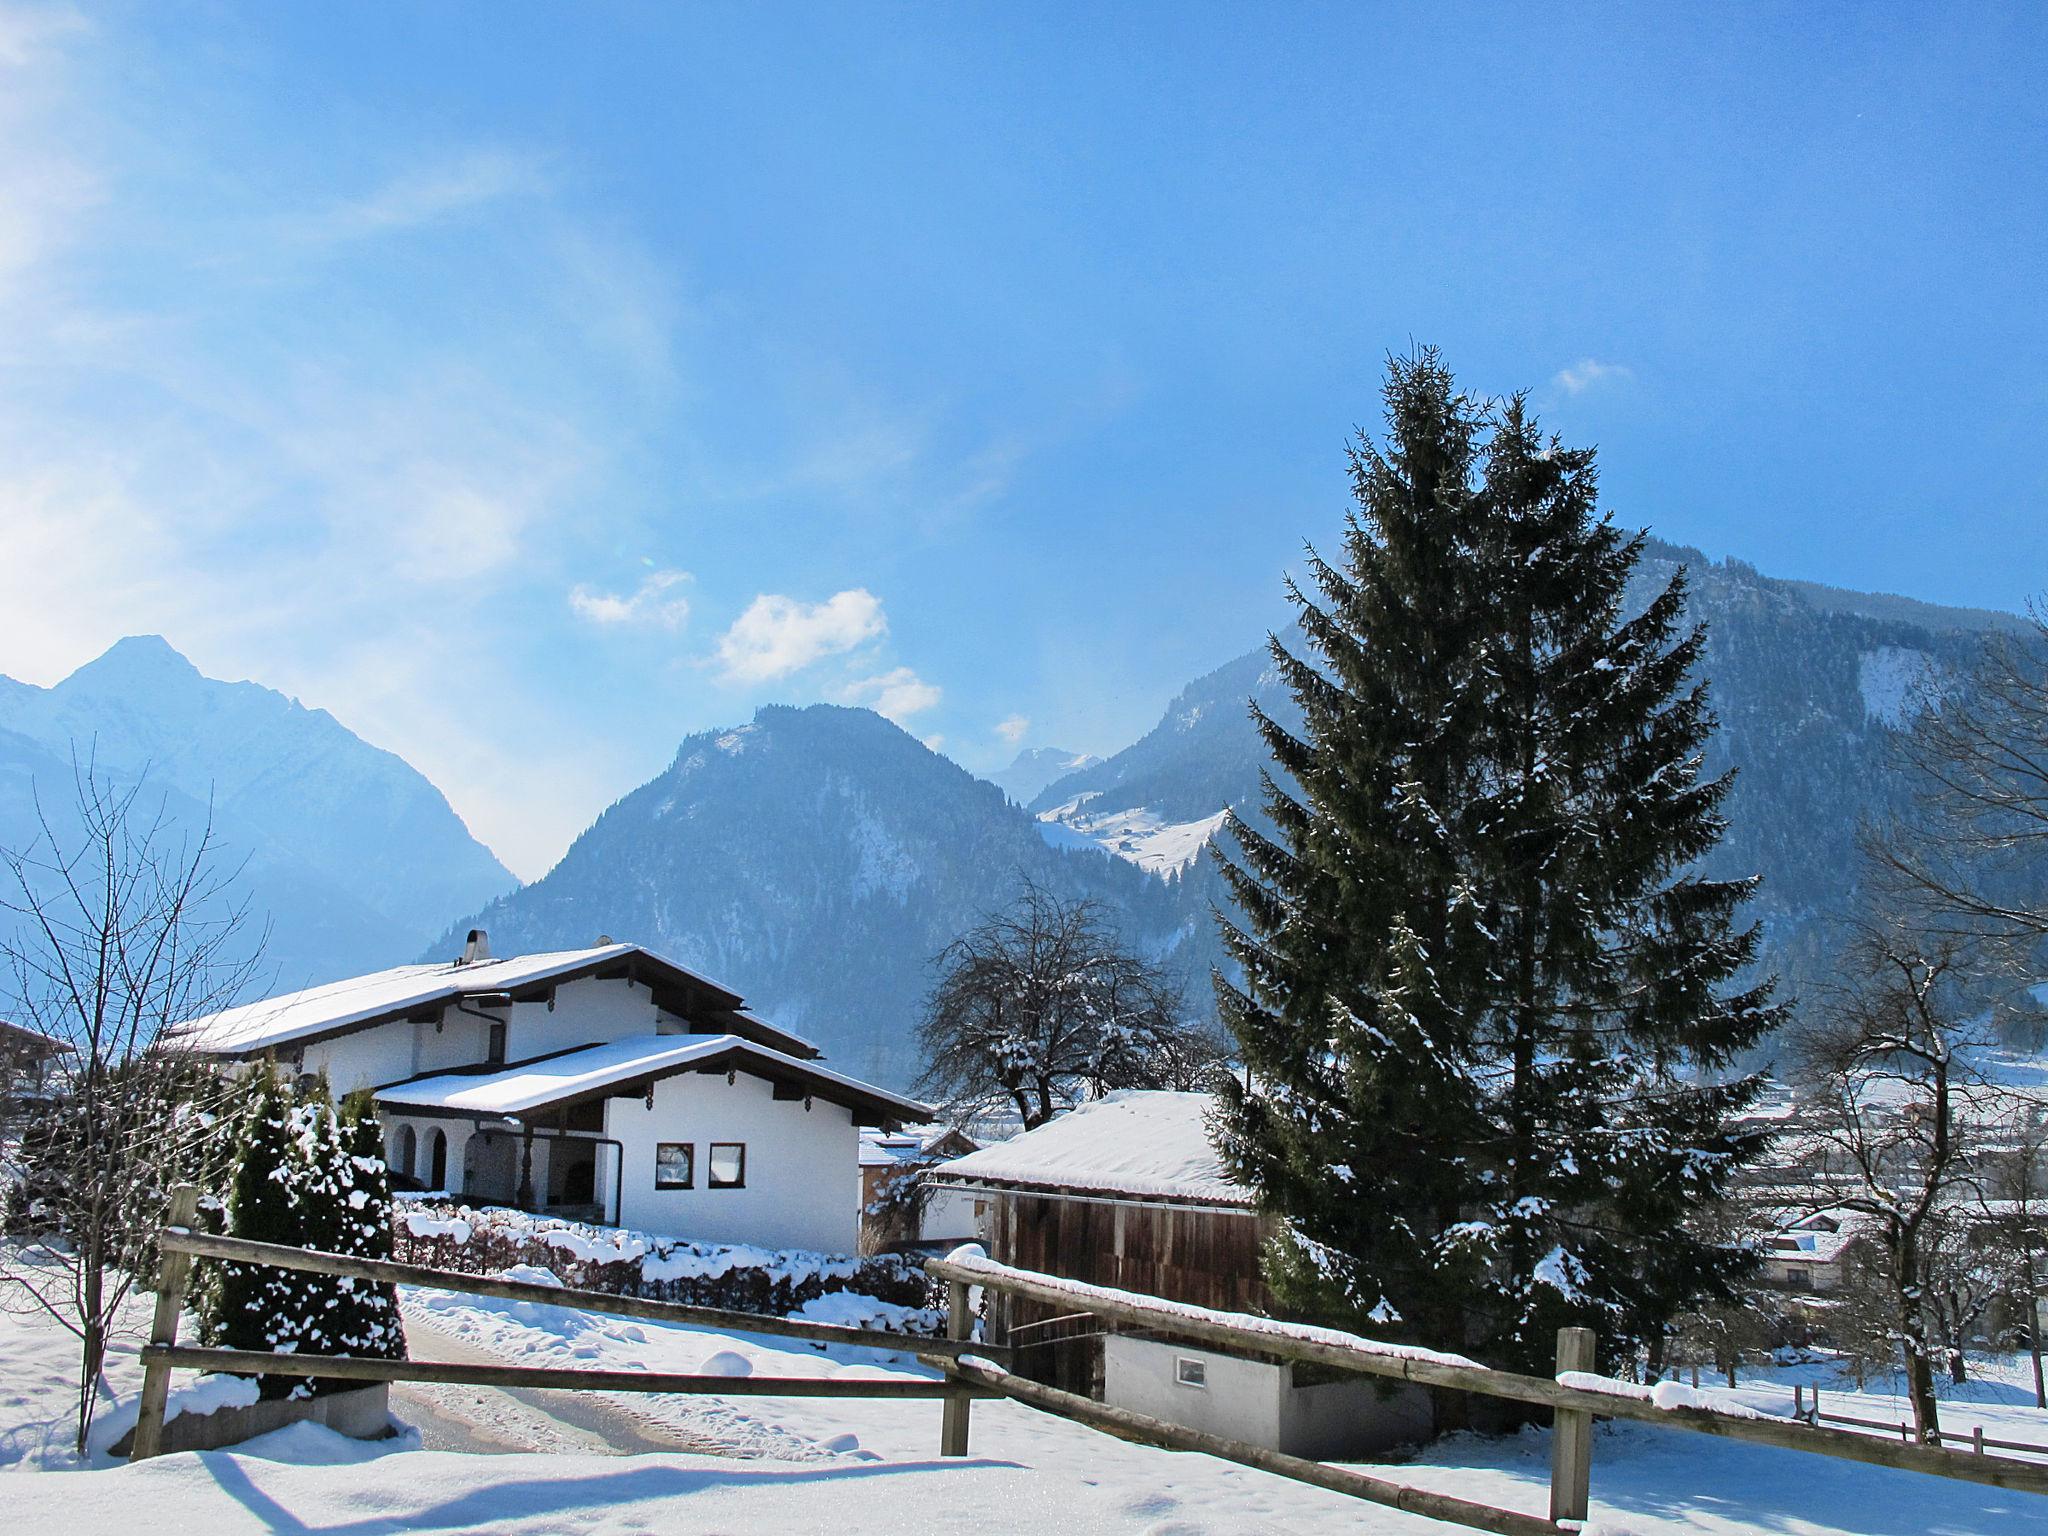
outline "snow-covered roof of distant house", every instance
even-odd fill
[[[957,1137],[972,1149],[977,1144],[956,1127],[943,1123],[905,1125],[899,1131],[863,1130],[861,1137],[859,1160],[863,1167],[887,1166],[916,1160],[950,1138]]]
[[[924,1121],[932,1114],[929,1106],[732,1034],[634,1036],[496,1068],[444,1072],[386,1085],[376,1090],[376,1102],[392,1110],[514,1118],[614,1094],[625,1088],[692,1071],[731,1067],[768,1080],[785,1083],[854,1111],[857,1120]]]
[[[1796,1217],[1763,1240],[1763,1258],[1773,1262],[1800,1264],[1826,1264],[1835,1262],[1858,1235],[1866,1219],[1856,1212],[1833,1208]]]
[[[462,997],[507,993],[517,1001],[540,1001],[554,985],[589,975],[629,977],[648,985],[657,1004],[695,1022],[716,1025],[765,1045],[805,1057],[819,1054],[813,1043],[743,1011],[739,993],[636,945],[616,943],[589,948],[474,961],[409,965],[326,984],[223,1010],[192,1022],[185,1042],[202,1054],[246,1057],[436,1010]]]
[[[1142,1199],[1247,1207],[1253,1203],[1252,1191],[1230,1179],[1208,1136],[1207,1119],[1213,1100],[1209,1094],[1127,1089],[1087,1103],[1015,1138],[943,1164],[938,1172],[948,1181],[1061,1190]]]
[[[75,1048],[67,1043],[36,1030],[4,1020],[0,1020],[0,1052],[46,1059],[58,1055],[75,1054]]]

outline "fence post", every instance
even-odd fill
[[[1553,1448],[1550,1489],[1550,1516],[1553,1522],[1587,1519],[1589,1504],[1592,1415],[1585,1411],[1559,1408],[1553,1411]],[[1568,1372],[1591,1372],[1595,1367],[1595,1336],[1589,1328],[1569,1327],[1557,1331],[1556,1370],[1560,1376]]]
[[[947,1395],[942,1401],[941,1457],[965,1457],[968,1453],[971,1399],[966,1390]],[[969,1287],[961,1281],[949,1281],[948,1338],[964,1341],[972,1337],[972,1317],[969,1305]]]
[[[146,1364],[129,1458],[132,1463],[160,1453],[171,1367],[152,1362]],[[190,1255],[180,1252],[160,1253],[158,1290],[149,1344],[170,1347],[176,1343],[191,1261]],[[172,1190],[166,1225],[170,1227],[190,1228],[196,1219],[198,1190],[192,1183],[181,1183]]]

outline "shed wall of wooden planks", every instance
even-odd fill
[[[1002,1191],[993,1193],[989,1227],[991,1257],[1016,1267],[1230,1311],[1264,1312],[1270,1299],[1261,1275],[1260,1251],[1268,1223],[1248,1212]],[[999,1342],[1020,1327],[1015,1368],[1019,1374],[1069,1392],[1099,1395],[1102,1351],[1096,1319],[1034,1327],[1060,1315],[1058,1309],[1020,1298],[990,1296],[991,1336]]]

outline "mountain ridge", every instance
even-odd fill
[[[474,839],[441,792],[399,756],[362,740],[330,714],[255,682],[209,679],[162,636],[128,636],[48,689],[6,678],[0,689],[0,728],[9,735],[7,798],[0,821],[10,847],[33,835],[33,803],[70,802],[73,757],[123,785],[142,783],[149,796],[175,796],[171,819],[182,829],[213,819],[225,859],[245,862],[245,892],[273,928],[266,968],[292,984],[381,967],[406,958],[449,917],[517,883],[489,851]]]

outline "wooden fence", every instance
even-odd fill
[[[1400,1509],[1508,1536],[1557,1536],[1587,1519],[1593,1418],[1627,1419],[1752,1443],[2048,1495],[2048,1465],[1989,1455],[1974,1445],[1966,1452],[1830,1428],[1806,1418],[1787,1419],[1705,1407],[1659,1407],[1637,1386],[1592,1375],[1595,1339],[1588,1329],[1559,1330],[1557,1380],[1375,1349],[1364,1343],[1266,1330],[1237,1316],[1104,1287],[1085,1285],[977,1259],[930,1260],[926,1271],[950,1286],[953,1339],[965,1340],[969,1287],[979,1287],[1121,1325],[1274,1357],[1547,1408],[1554,1414],[1548,1518],[1477,1503],[1188,1429],[1025,1379],[995,1361],[993,1349],[926,1351],[925,1360],[950,1378],[1121,1434],[1171,1448],[1195,1450]],[[968,1407],[964,1400],[947,1412],[960,1418],[956,1455],[966,1452]]]
[[[171,1371],[178,1368],[246,1375],[664,1394],[941,1399],[943,1406],[942,1440],[964,1440],[967,1398],[992,1394],[959,1380],[856,1377],[744,1377],[379,1359],[180,1346],[176,1340],[193,1258],[200,1257],[385,1283],[411,1285],[623,1316],[951,1359],[965,1352],[990,1353],[986,1345],[726,1310],[509,1280],[206,1234],[193,1229],[197,1190],[183,1185],[173,1195],[168,1223],[158,1239],[163,1258],[150,1341],[141,1353],[144,1377],[130,1460],[141,1460],[160,1453]]]
[[[159,1241],[163,1259],[131,1460],[159,1454],[172,1369],[353,1380],[670,1394],[940,1399],[940,1452],[949,1458],[968,1455],[972,1399],[1009,1398],[1126,1437],[1173,1449],[1197,1451],[1412,1513],[1508,1536],[1562,1536],[1587,1519],[1594,1417],[1620,1419],[2048,1495],[2048,1465],[1990,1455],[1980,1434],[1967,1452],[1829,1428],[1813,1415],[1787,1419],[1704,1407],[1660,1407],[1629,1384],[1591,1376],[1595,1340],[1587,1329],[1560,1330],[1556,1378],[1534,1377],[1421,1354],[1405,1355],[1344,1338],[1271,1331],[1244,1317],[1011,1268],[979,1258],[929,1260],[926,1271],[947,1286],[947,1336],[929,1338],[488,1277],[204,1234],[193,1229],[197,1192],[181,1185]],[[1027,1379],[1010,1368],[1007,1345],[973,1339],[973,1287],[1122,1325],[1273,1357],[1541,1407],[1554,1416],[1548,1517],[1499,1508],[1190,1429]],[[734,1377],[324,1356],[179,1346],[176,1335],[194,1257],[446,1290],[636,1318],[917,1354],[940,1378]]]

